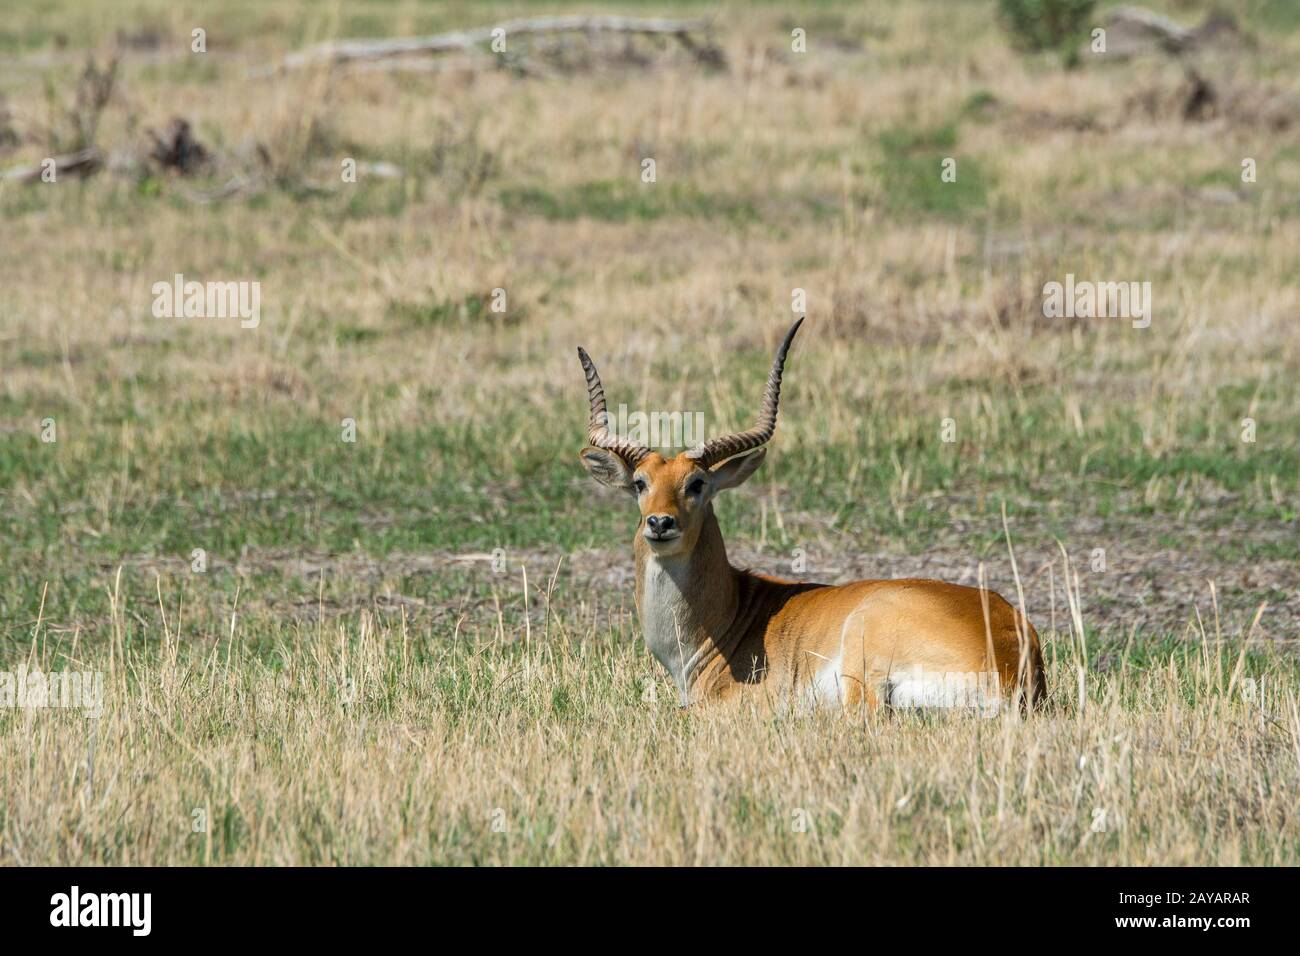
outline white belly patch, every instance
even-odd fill
[[[977,710],[986,717],[1000,713],[1003,703],[999,677],[995,672],[949,672],[929,671],[914,667],[891,670],[885,681],[885,698],[890,706],[898,708],[924,708],[966,710]]]

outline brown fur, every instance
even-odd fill
[[[1003,692],[1029,705],[1041,701],[1045,693],[1041,652],[1036,631],[1007,601],[992,591],[926,580],[868,580],[837,586],[787,581],[731,567],[712,504],[713,495],[746,479],[762,460],[762,450],[724,463],[706,473],[683,453],[669,460],[652,453],[634,471],[605,460],[605,453],[585,448],[582,459],[599,481],[629,490],[638,477],[647,484],[638,497],[642,517],[634,545],[637,574],[637,606],[645,630],[664,609],[647,607],[647,575],[653,562],[655,574],[671,579],[672,613],[683,694],[688,701],[723,699],[753,687],[794,695],[804,693],[827,662],[840,658],[839,698],[844,706],[877,706],[890,673],[918,666],[928,672],[972,674],[996,671]],[[645,536],[648,515],[671,515],[683,533],[675,543],[653,544]],[[710,491],[696,498],[686,492],[689,483],[701,475],[709,479]]]

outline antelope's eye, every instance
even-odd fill
[[[633,485],[638,494],[644,493],[647,487],[646,483],[643,478],[638,477],[634,479]]]
[[[687,492],[692,495],[698,495],[702,493],[706,484],[703,479],[697,477],[690,482],[687,487]]]

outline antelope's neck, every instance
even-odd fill
[[[637,604],[646,646],[671,674],[685,703],[694,702],[693,687],[712,662],[729,654],[737,637],[732,632],[738,606],[738,572],[729,565],[720,529],[710,505],[694,548],[682,555],[655,556],[639,535],[635,543]]]

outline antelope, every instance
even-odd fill
[[[761,466],[776,426],[784,363],[802,317],[787,332],[772,363],[756,424],[749,430],[707,440],[670,458],[610,431],[604,388],[587,351],[578,347],[589,397],[588,445],[579,452],[583,464],[597,483],[632,494],[641,512],[635,539],[636,604],[645,645],[675,681],[683,706],[731,698],[762,687],[804,704],[844,707],[977,707],[987,712],[1015,700],[1024,709],[1041,701],[1045,693],[1042,658],[1036,630],[1002,596],[990,590],[921,579],[862,580],[836,586],[786,580],[731,566],[713,506],[715,496],[746,481]]]

